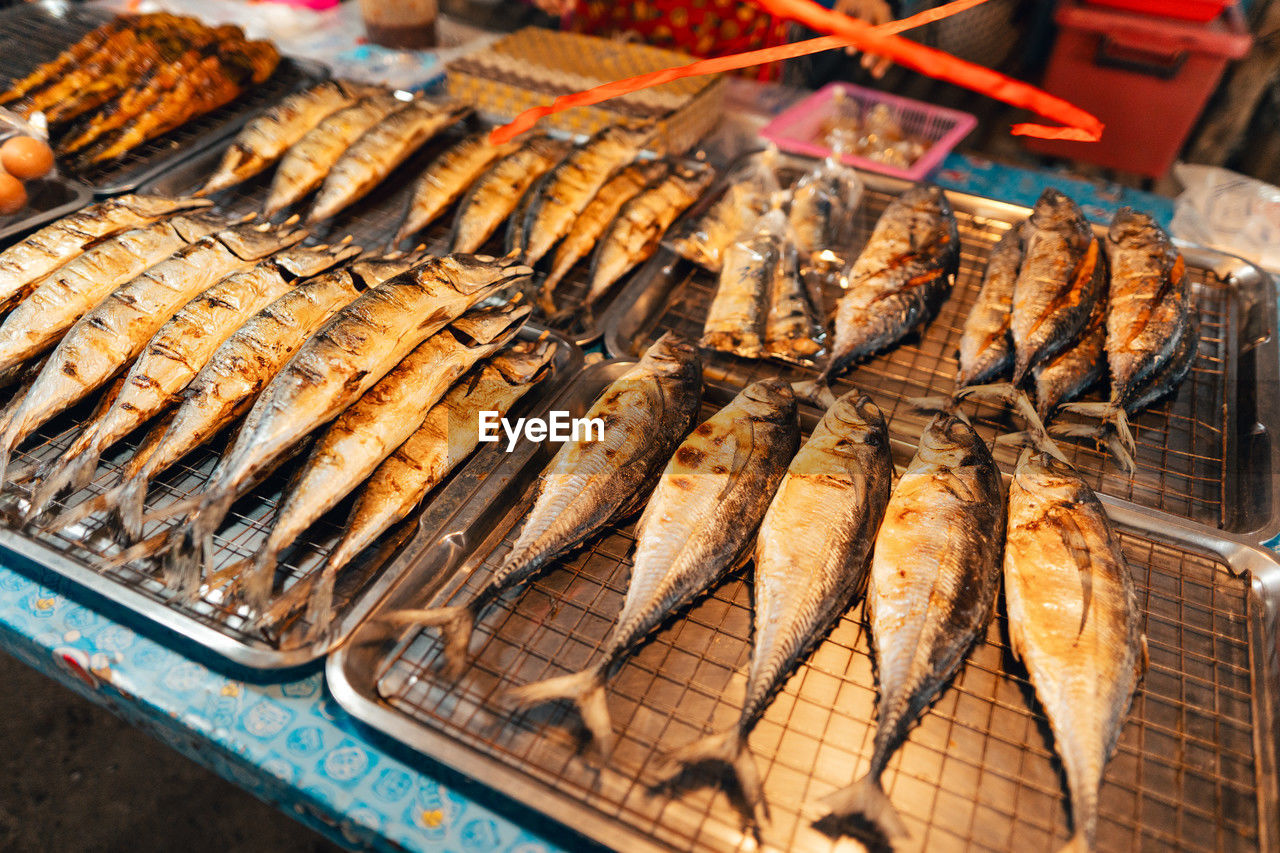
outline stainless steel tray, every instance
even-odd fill
[[[410,201],[417,176],[440,154],[464,135],[485,126],[473,118],[462,125],[448,129],[400,167],[370,194],[317,229],[319,235],[332,241],[351,234],[355,243],[370,248],[387,247],[394,236]],[[215,168],[230,139],[192,158],[146,185],[145,191],[168,195],[187,195],[200,187]],[[574,318],[552,325],[533,299],[535,320],[554,329],[580,346],[586,346],[598,341],[604,332],[603,315],[623,291],[630,277],[639,274],[637,270],[627,275],[599,301],[599,309],[591,319]],[[267,196],[273,169],[248,181],[211,197],[220,208],[234,215],[260,211]],[[412,240],[406,240],[402,249],[420,243],[433,253],[447,252],[454,212],[451,208]],[[584,297],[589,287],[588,272],[580,262],[557,286],[557,299],[569,304]],[[496,256],[503,255],[503,229],[480,250]],[[543,274],[539,272],[532,283],[535,289]]]
[[[0,217],[0,247],[15,238],[52,221],[74,212],[87,205],[93,198],[93,193],[86,184],[59,175],[28,182],[26,186],[29,197],[27,207],[15,214]]]
[[[532,484],[555,448],[526,446],[500,461],[350,640],[327,659],[326,680],[341,706],[364,723],[615,850],[754,850],[725,794],[711,787],[670,797],[651,793],[664,752],[734,722],[743,695],[751,634],[750,574],[740,570],[663,628],[620,667],[608,688],[608,702],[621,738],[610,765],[598,773],[577,756],[574,712],[556,705],[522,716],[507,712],[501,694],[509,687],[579,669],[594,655],[622,603],[634,540],[632,525],[618,525],[594,537],[523,590],[492,607],[481,620],[471,646],[477,657],[454,686],[436,674],[441,650],[437,631],[408,630],[389,636],[377,626],[378,614],[458,600],[474,592],[508,549],[532,498]],[[1106,497],[1135,577],[1151,658],[1102,788],[1099,850],[1267,850],[1280,844],[1280,805],[1277,801],[1277,611],[1280,571],[1275,555],[1245,539]],[[1009,653],[1003,604],[986,637],[892,761],[884,784],[912,834],[903,849],[1053,850],[1069,838],[1067,801],[1048,726],[1022,668]],[[800,808],[865,772],[872,747],[876,689],[861,605],[851,610],[786,684],[750,737],[773,817],[763,836],[767,849],[821,851],[856,848],[816,831]],[[555,405],[578,413],[626,364],[612,361],[586,369]],[[709,387],[707,413],[728,399],[729,388]],[[895,462],[905,464],[911,448],[895,447]],[[806,432],[817,414],[805,412]]]
[[[195,153],[228,137],[258,112],[292,92],[315,84],[329,77],[327,69],[318,63],[283,57],[270,78],[229,103],[140,146],[118,160],[71,174],[88,184],[100,197],[129,192]],[[57,0],[40,0],[0,11],[0,43],[6,47],[0,54],[0,82],[22,77],[41,64],[48,61],[89,32],[115,16],[105,9]]]
[[[1277,305],[1275,286],[1267,274],[1244,260],[1209,250],[1183,246],[1202,321],[1199,357],[1177,393],[1133,418],[1138,467],[1131,477],[1089,438],[1062,441],[1073,464],[1097,491],[1188,519],[1237,532],[1253,532],[1252,541],[1264,542],[1280,527],[1280,449],[1272,434],[1280,423],[1280,350],[1276,341]],[[961,329],[976,297],[990,248],[1008,226],[1028,214],[1029,209],[948,190],[960,226],[961,262],[953,293],[924,332],[857,366],[838,379],[836,389],[861,388],[890,416],[893,440],[913,446],[929,415],[911,409],[909,398],[947,396],[953,391]],[[613,357],[635,357],[668,328],[698,339],[717,284],[716,277],[664,249],[630,282],[604,318],[606,351]],[[707,381],[736,389],[761,376],[810,379],[816,371],[766,360],[754,361],[705,350]],[[867,187],[859,217],[860,242],[865,240],[887,203],[911,185],[906,181],[860,172]],[[1018,428],[1000,407],[968,406],[985,440]],[[794,176],[814,162],[790,155],[783,158],[785,177]],[[1016,449],[998,448],[996,457],[1006,471],[1016,460]],[[695,216],[718,197],[722,184],[688,215]]]
[[[246,622],[246,612],[214,591],[193,602],[182,601],[141,562],[104,568],[119,549],[99,534],[102,514],[92,516],[81,529],[52,533],[6,528],[0,518],[0,548],[15,552],[177,634],[244,667],[263,670],[291,668],[315,661],[344,640],[425,546],[435,542],[441,521],[450,515],[458,494],[470,494],[475,465],[484,466],[486,457],[503,454],[495,446],[478,449],[472,461],[454,471],[423,504],[423,509],[386,535],[341,573],[335,595],[336,624],[328,639],[300,644],[293,633],[282,637],[253,630]],[[215,571],[256,552],[270,532],[278,503],[297,462],[284,464],[270,479],[236,503],[216,541]],[[202,491],[228,441],[224,435],[186,458],[154,483],[147,505],[148,511]],[[318,567],[342,536],[350,498],[310,528],[280,563],[285,589]],[[78,435],[90,416],[92,402],[50,422],[14,459],[18,465],[57,457]],[[582,351],[560,336],[549,333],[559,345],[550,374],[516,406],[515,415],[540,411],[582,367]],[[62,508],[73,507],[115,484],[115,470],[126,462],[145,435],[131,435],[104,459],[103,471],[89,487],[59,501]],[[519,333],[522,340],[534,340],[545,331],[528,326]],[[148,536],[178,523],[176,519],[148,526]]]

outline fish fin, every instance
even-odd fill
[[[104,561],[101,565],[101,571],[107,571],[140,559],[154,557],[164,554],[170,550],[169,535],[165,530],[155,535],[140,541],[122,551],[118,554]]]
[[[1100,438],[1104,429],[1102,425],[1094,425],[1075,423],[1055,423],[1048,428],[1050,435],[1069,437],[1083,437]]]
[[[592,737],[601,758],[606,760],[612,752],[615,738],[606,701],[602,672],[597,668],[589,668],[576,673],[552,678],[515,688],[508,692],[507,699],[518,709],[524,710],[557,700],[568,700],[573,702]]]
[[[1092,847],[1089,843],[1083,832],[1076,832],[1068,841],[1068,842],[1059,849],[1058,853],[1090,853]]]
[[[839,820],[858,817],[872,824],[889,840],[908,837],[909,833],[900,816],[881,786],[878,778],[869,774],[851,785],[836,791],[821,800],[822,805],[829,810],[830,817]]]
[[[770,815],[757,768],[749,748],[736,727],[722,732],[712,734],[672,751],[665,756],[665,760],[674,766],[674,772],[678,774],[691,767],[702,764],[718,764],[728,768],[741,792],[751,813],[751,819],[758,825],[770,821]]]
[[[807,402],[825,409],[830,408],[835,402],[836,398],[828,383],[821,378],[811,380],[794,382],[791,386],[796,397],[802,401]]]
[[[1096,402],[1070,402],[1060,405],[1060,411],[1069,412],[1092,418],[1109,419],[1113,408],[1110,403]]]
[[[190,593],[199,588],[203,573],[202,547],[203,543],[203,532],[198,518],[185,525],[180,526],[172,530],[167,537],[168,548],[164,556],[163,570],[166,582],[181,593]]]
[[[907,400],[908,404],[915,409],[926,412],[945,412],[950,411],[955,402],[954,398],[950,398],[933,396],[934,397],[914,397]]]
[[[1122,438],[1117,435],[1110,435],[1107,440],[1108,449],[1127,474],[1132,474],[1135,469],[1135,462],[1129,448],[1125,444]]]
[[[475,626],[475,611],[468,605],[459,605],[420,610],[402,610],[389,614],[381,620],[386,624],[401,627],[417,626],[426,627],[440,627],[442,634],[444,649],[444,663],[441,671],[448,677],[454,679],[460,676],[468,661],[470,640]]]
[[[134,477],[121,484],[119,493],[110,514],[108,523],[117,526],[123,535],[133,540],[140,538],[142,534],[146,495],[149,489],[149,479]]]

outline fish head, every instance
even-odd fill
[[[843,395],[834,402],[823,419],[828,419],[833,432],[858,443],[875,443],[883,436],[887,428],[883,413],[870,397],[855,390]]]
[[[478,346],[485,346],[514,335],[531,312],[532,306],[522,302],[521,294],[517,293],[514,298],[501,304],[479,308],[470,311],[453,321],[451,328]]]
[[[485,289],[505,287],[530,277],[534,273],[532,268],[520,262],[513,256],[498,258],[488,255],[452,254],[428,260],[428,264],[435,266],[437,272],[461,292],[469,294]]]
[[[1032,227],[1040,229],[1067,229],[1075,227],[1084,222],[1084,215],[1075,201],[1055,188],[1049,187],[1044,190],[1038,199],[1029,218]]]
[[[917,457],[927,464],[941,468],[954,469],[971,465],[990,458],[990,452],[967,419],[955,413],[941,412],[934,417],[921,435]]]
[[[524,341],[511,345],[499,356],[494,358],[490,363],[512,385],[525,385],[535,380],[553,359],[558,348],[555,341],[545,337],[532,341]]]
[[[284,247],[298,243],[307,236],[307,232],[289,222],[277,226],[266,222],[240,224],[218,233],[216,239],[241,260],[254,260],[266,257]]]
[[[764,379],[748,385],[740,394],[736,402],[740,403],[746,416],[754,420],[781,422],[795,421],[797,417],[797,402],[790,384],[779,379]]]
[[[1163,231],[1148,214],[1140,212],[1126,206],[1119,209],[1114,216],[1108,228],[1108,242],[1124,248],[1134,249],[1146,246],[1153,248],[1163,248]]]
[[[295,246],[271,257],[268,261],[296,278],[304,278],[316,275],[360,254],[362,250],[359,246],[344,244],[336,246]]]
[[[1028,448],[1021,455],[1014,472],[1014,482],[1023,492],[1071,502],[1082,484],[1080,479],[1073,466],[1045,451]]]
[[[658,372],[669,373],[678,373],[689,371],[700,373],[700,351],[692,341],[672,331],[668,331],[650,346],[641,360]]]

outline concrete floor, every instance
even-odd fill
[[[264,851],[334,853],[340,849],[305,827],[7,655],[0,653],[0,812],[0,849],[12,853],[60,853],[64,851],[222,853],[258,853]]]

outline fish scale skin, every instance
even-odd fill
[[[1084,392],[1102,377],[1106,363],[1104,351],[1106,337],[1107,301],[1105,294],[1096,301],[1093,314],[1077,341],[1056,355],[1032,368],[1036,390],[1037,412],[1042,420],[1046,420],[1058,405],[1072,400]]]
[[[408,211],[395,239],[397,243],[424,228],[437,218],[449,205],[458,200],[483,172],[496,160],[517,150],[518,144],[491,145],[487,140],[487,132],[470,136],[445,152],[423,171],[416,183]]]
[[[1001,238],[991,250],[982,285],[973,307],[965,320],[959,348],[959,372],[956,386],[961,387],[993,381],[1006,372],[1013,362],[1013,348],[1009,334],[1014,286],[1023,257],[1021,225],[1013,225]]]
[[[739,729],[745,734],[801,656],[859,596],[867,575],[872,544],[889,499],[893,470],[885,420],[875,405],[855,391],[838,399],[791,463],[761,525],[755,548],[755,638]]]
[[[868,776],[879,776],[911,724],[957,670],[965,654],[991,618],[998,586],[1005,519],[1001,477],[985,444],[963,420],[943,414],[935,417],[922,435],[919,450],[893,492],[876,540],[867,597],[880,691],[875,747]]]
[[[515,209],[532,184],[549,171],[570,149],[570,143],[537,134],[514,152],[497,160],[472,184],[458,205],[450,238],[450,252],[478,251]]]
[[[1053,731],[1056,751],[1063,760],[1071,793],[1073,829],[1091,850],[1096,830],[1098,793],[1105,765],[1114,750],[1138,680],[1143,640],[1132,577],[1121,548],[1096,495],[1070,469],[1042,454],[1027,454],[1019,463],[1010,488],[1008,540],[1003,564],[1012,648],[1024,664]],[[1068,518],[1087,551],[1082,565],[1080,549],[1069,546],[1063,523]],[[1085,613],[1085,574],[1089,579],[1087,617]]]

